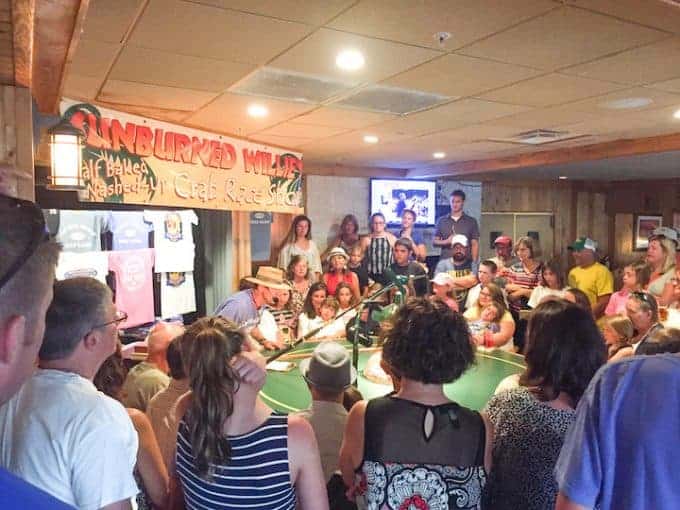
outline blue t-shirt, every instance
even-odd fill
[[[253,298],[252,289],[247,289],[233,294],[217,307],[214,314],[221,316],[235,323],[242,328],[251,328],[255,326],[259,323],[259,314]]]
[[[150,224],[144,221],[144,212],[138,211],[115,211],[110,213],[109,225],[109,229],[112,233],[113,250],[130,250],[145,249],[149,247],[148,237],[152,228]]]
[[[555,470],[555,475],[561,492],[574,502],[588,508],[598,505],[601,510],[639,509],[674,510],[680,506],[680,356],[672,353],[662,355],[633,357],[602,367],[592,380],[577,407],[576,420],[566,437]]]
[[[72,507],[10,473],[0,467],[0,508],[5,509],[17,509],[22,508],[34,510],[74,510]]]

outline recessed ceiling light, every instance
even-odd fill
[[[567,176],[561,175],[560,177],[559,175],[559,180],[567,180],[568,178]]]
[[[261,104],[253,103],[248,106],[247,111],[248,115],[255,118],[262,118],[267,116],[269,112],[267,107]]]
[[[625,109],[630,109],[641,108],[649,105],[653,103],[653,101],[651,98],[643,97],[632,97],[610,101],[597,105],[603,108],[618,110]]]
[[[675,117],[673,118],[680,119],[680,109],[679,109],[675,111],[673,116]]]
[[[348,71],[355,71],[361,69],[364,65],[365,61],[364,57],[360,51],[352,49],[342,50],[337,56],[336,59],[336,64],[340,69]]]
[[[442,159],[447,155],[443,152],[434,152],[433,155],[434,158],[437,159]]]
[[[378,143],[379,139],[376,135],[366,135],[363,137],[363,141],[366,143],[370,144],[374,144]]]

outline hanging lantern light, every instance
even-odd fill
[[[62,119],[59,123],[48,131],[51,154],[51,169],[49,179],[48,188],[56,190],[78,190],[86,188],[81,173],[82,153],[84,138],[82,132],[74,127],[67,121]]]

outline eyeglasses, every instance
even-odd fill
[[[116,311],[114,320],[109,321],[102,324],[96,325],[91,329],[95,329],[100,328],[113,324],[117,325],[127,320],[128,316],[127,312],[121,311]]]
[[[17,224],[21,225],[25,224],[27,229],[30,229],[30,238],[25,248],[21,253],[9,266],[5,274],[0,277],[0,289],[14,277],[35,252],[40,245],[49,239],[49,234],[46,229],[44,217],[40,208],[32,202],[4,195],[0,195],[0,213],[4,216],[15,215]],[[2,233],[0,233],[0,241],[2,237]]]

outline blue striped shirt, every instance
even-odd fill
[[[246,434],[228,437],[231,449],[231,456],[227,464],[214,466],[214,474],[210,482],[201,478],[196,470],[187,426],[184,421],[180,422],[178,433],[176,458],[177,472],[181,481],[187,509],[222,509],[295,510],[296,498],[291,479],[288,456],[287,433],[288,428],[287,415],[273,413],[260,427]]]

